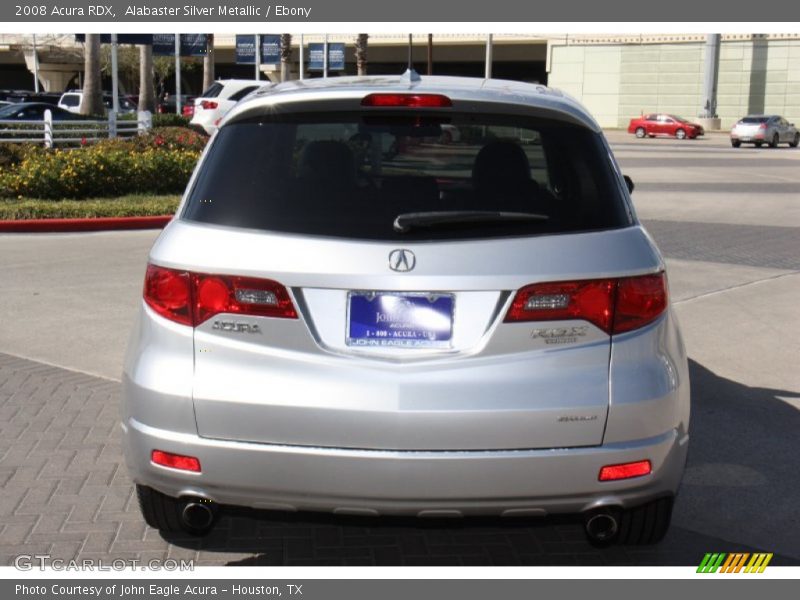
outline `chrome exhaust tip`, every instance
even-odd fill
[[[193,533],[203,532],[209,529],[214,522],[216,514],[216,505],[211,501],[199,499],[200,500],[192,500],[186,503],[181,514],[182,523],[187,530]]]
[[[597,512],[588,517],[585,522],[585,528],[587,535],[592,541],[599,542],[608,542],[614,539],[618,532],[619,528],[619,524],[616,516],[608,512]]]

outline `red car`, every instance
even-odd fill
[[[687,138],[692,139],[704,135],[704,130],[701,125],[693,123],[675,115],[654,113],[631,119],[628,128],[628,133],[633,133],[639,138],[661,136],[673,136],[679,139],[683,139]]]

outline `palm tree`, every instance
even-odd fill
[[[85,115],[100,115],[104,114],[104,106],[102,100],[100,34],[86,34],[85,39],[84,62],[84,80],[83,97],[80,108],[80,114]]]
[[[357,68],[357,73],[359,76],[363,76],[367,74],[367,60],[368,34],[358,34],[356,40],[355,49]]]
[[[281,81],[289,81],[290,67],[292,37],[291,34],[281,34],[280,39],[280,49],[281,71]]]
[[[207,50],[203,60],[203,91],[207,90],[214,82],[215,78],[215,67],[214,44],[214,34],[207,34]]]
[[[154,112],[155,108],[154,71],[152,45],[148,44],[140,45],[139,76],[140,74],[139,90],[138,110]]]

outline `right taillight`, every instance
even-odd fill
[[[297,314],[287,289],[280,283],[267,279],[194,273],[170,269],[154,265],[148,265],[145,279],[144,300],[156,313],[170,320],[184,325],[197,326],[217,314],[224,313],[281,318],[297,318]]]
[[[609,334],[617,334],[633,330],[652,322],[667,308],[667,287],[665,275],[661,272],[653,275],[609,279],[543,283],[526,286],[518,291],[505,318],[505,322],[547,321],[579,319],[588,321]]]
[[[654,321],[667,308],[667,286],[664,272],[657,274],[619,279],[617,282],[616,299],[614,311],[614,323],[612,333],[622,333],[636,329]]]
[[[208,110],[215,109],[218,107],[218,103],[214,101],[212,101],[203,100],[200,104],[203,109]]]

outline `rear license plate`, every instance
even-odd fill
[[[348,333],[346,342],[348,346],[379,347],[446,348],[451,346],[454,298],[451,294],[417,294],[382,292],[350,292],[348,300]]]

